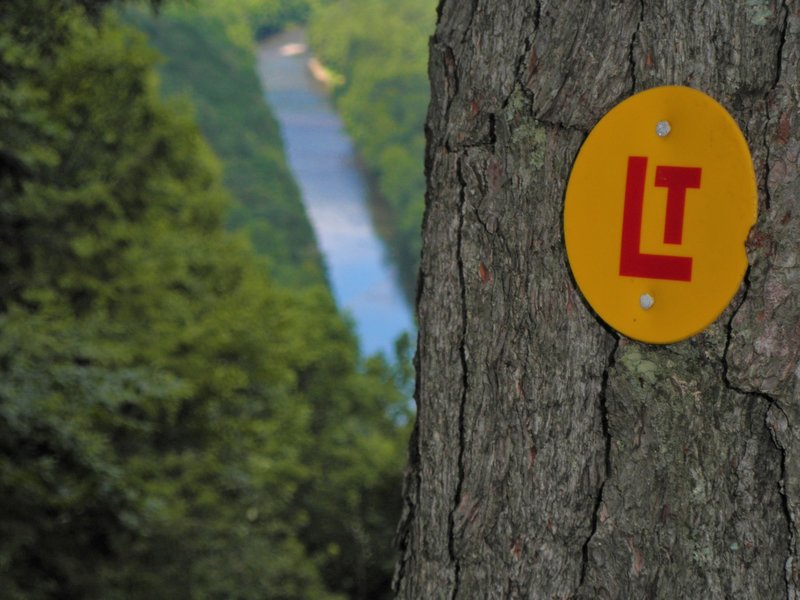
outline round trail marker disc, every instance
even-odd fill
[[[702,331],[722,313],[737,291],[748,266],[744,243],[757,215],[757,190],[752,161],[745,138],[728,112],[708,95],[688,87],[666,86],[647,90],[622,101],[601,119],[587,137],[575,161],[567,187],[564,214],[564,232],[569,263],[581,292],[598,315],[616,330],[633,339],[658,344],[677,342]]]

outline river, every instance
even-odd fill
[[[280,123],[288,164],[300,188],[304,204],[326,262],[329,279],[337,305],[353,319],[362,352],[368,355],[381,351],[392,357],[395,339],[405,332],[413,333],[415,329],[410,309],[399,285],[396,269],[388,262],[385,248],[375,232],[367,204],[368,186],[356,160],[355,151],[321,84],[312,77],[308,67],[310,56],[306,47],[304,30],[296,29],[267,38],[260,44],[257,55],[258,69],[267,102]]]

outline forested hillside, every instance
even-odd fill
[[[434,0],[324,0],[314,5],[310,20],[309,33],[311,45],[324,64],[340,76],[333,90],[334,101],[375,185],[376,193],[376,219],[400,271],[407,294],[413,299],[420,254],[420,232],[424,202],[424,136],[423,125],[429,97],[427,70],[428,38],[432,34],[436,17]]]
[[[250,23],[256,19],[240,2],[229,2],[224,5],[203,2],[194,7],[166,4],[157,17],[145,9],[126,11],[126,20],[147,33],[150,42],[164,56],[159,68],[163,95],[183,98],[223,165],[223,181],[237,202],[230,211],[229,226],[247,232],[256,250],[269,259],[270,271],[280,282],[294,284],[319,283],[323,281],[322,266],[310,225],[304,212],[298,189],[287,168],[277,124],[263,101],[252,49],[253,32]],[[262,12],[257,16],[261,23],[271,22],[278,28],[289,15]]]
[[[226,224],[244,211],[259,211],[244,195],[233,200],[222,179],[236,191],[233,151],[221,165],[202,137],[183,101],[162,101],[154,66],[159,60],[142,35],[121,27],[116,16],[103,13],[104,0],[6,0],[0,8],[0,287],[0,591],[8,599],[83,598],[385,598],[393,559],[391,548],[406,432],[398,426],[407,401],[397,388],[398,370],[378,359],[360,360],[351,330],[337,312],[326,287],[313,283],[317,252],[307,243],[300,253],[263,246],[264,252],[284,252],[309,275],[297,279],[256,254],[246,233],[229,234]],[[234,109],[219,129],[247,131],[247,119]],[[222,40],[222,36],[193,36],[190,20],[180,22],[186,40]],[[265,137],[275,134],[262,116]],[[220,109],[196,107],[197,116]],[[286,179],[275,187],[292,190]],[[262,184],[242,183],[242,191]],[[300,223],[296,212],[284,218]]]

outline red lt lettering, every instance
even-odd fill
[[[649,254],[640,252],[644,192],[648,158],[632,156],[628,160],[626,187],[622,231],[620,267],[620,275],[625,276],[682,281],[691,281],[692,265],[692,257]],[[663,241],[668,244],[681,244],[683,230],[686,194],[686,190],[700,188],[701,168],[666,166],[658,166],[656,170],[655,186],[667,188],[667,203],[665,227]]]

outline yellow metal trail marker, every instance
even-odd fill
[[[651,89],[628,98],[605,115],[590,133],[577,156],[567,187],[564,216],[565,241],[570,265],[580,290],[598,315],[616,330],[633,339],[651,343],[673,343],[702,331],[720,315],[737,291],[748,266],[744,243],[757,215],[756,182],[748,146],[735,121],[721,105],[708,96],[691,88],[669,86]]]

